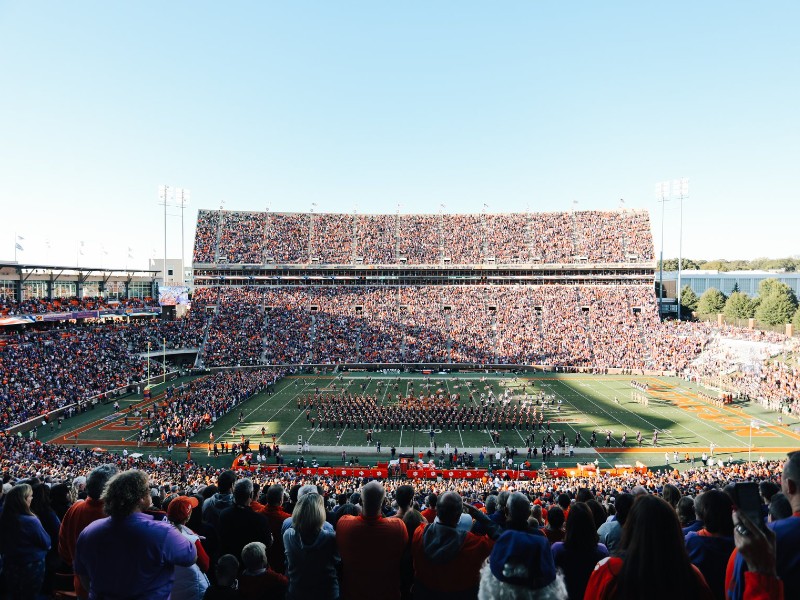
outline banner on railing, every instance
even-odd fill
[[[36,323],[37,322],[55,322],[67,320],[88,319],[115,316],[125,316],[129,317],[146,316],[158,316],[161,312],[159,307],[142,307],[140,308],[125,308],[94,310],[55,312],[48,313],[6,316],[0,317],[0,326],[5,326]]]

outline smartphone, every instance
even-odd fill
[[[759,492],[759,487],[758,483],[752,482],[739,482],[734,484],[733,489],[733,497],[734,503],[739,511],[743,512],[749,519],[763,529],[765,525],[761,507],[762,504]]]

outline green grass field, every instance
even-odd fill
[[[674,452],[699,458],[714,443],[715,456],[737,460],[777,457],[800,446],[800,428],[797,419],[784,417],[783,425],[778,423],[778,415],[755,405],[716,406],[698,397],[696,387],[678,378],[636,377],[650,386],[644,394],[631,387],[631,376],[531,374],[523,376],[466,374],[386,375],[371,373],[345,373],[337,377],[330,375],[291,375],[278,384],[274,395],[258,394],[215,423],[213,429],[217,441],[238,442],[242,434],[250,438],[252,447],[261,441],[270,442],[274,432],[285,456],[291,460],[298,452],[298,435],[309,444],[308,453],[322,462],[340,463],[342,450],[361,459],[362,464],[376,461],[376,443],[367,444],[365,430],[311,428],[303,410],[298,410],[297,397],[319,390],[333,392],[333,385],[359,394],[363,385],[367,394],[377,395],[379,405],[393,403],[391,387],[400,376],[400,391],[404,391],[409,379],[414,379],[417,391],[426,379],[434,389],[460,393],[462,403],[469,403],[467,383],[479,392],[489,385],[497,396],[509,388],[512,396],[542,392],[562,403],[558,412],[555,403],[545,410],[545,420],[549,419],[556,438],[563,430],[571,442],[579,430],[585,442],[575,450],[575,458],[556,457],[566,464],[599,460],[602,466],[639,461],[654,468],[666,465],[665,452],[669,452],[672,465]],[[79,427],[78,443],[95,445],[112,450],[130,447],[136,432],[121,429],[121,419],[108,405],[67,421],[63,431],[42,431],[40,438],[75,444],[75,438],[63,437],[66,431]],[[431,439],[428,431],[401,430],[375,431],[373,437],[382,444],[382,457],[388,458],[391,445],[401,452],[428,451]],[[446,445],[478,454],[484,446],[495,449],[488,431],[436,430],[435,439],[440,451]],[[526,437],[534,432],[536,446],[541,446],[543,432],[502,430],[500,444],[518,448],[524,457]],[[219,465],[230,464],[232,457],[207,458],[208,430],[193,438],[193,458]],[[586,446],[593,430],[597,431],[598,450]],[[612,448],[605,448],[605,431],[612,431]],[[635,439],[637,430],[645,437],[641,449]],[[654,430],[659,430],[658,447],[651,445]],[[622,432],[627,432],[627,448],[620,447]],[[137,450],[148,454],[162,451],[151,447]],[[142,401],[138,398],[129,398],[122,405]],[[760,427],[749,427],[754,418]],[[176,457],[186,449],[176,449]],[[268,434],[262,437],[262,426]],[[245,417],[239,422],[240,411]]]

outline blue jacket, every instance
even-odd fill
[[[775,532],[776,541],[777,576],[784,582],[784,598],[789,599],[800,598],[800,513],[795,513],[794,516],[776,521],[767,526]],[[747,569],[746,562],[737,552],[733,570],[732,580],[727,591],[727,598],[731,600],[742,600],[744,593],[744,573]]]
[[[51,539],[36,516],[22,514],[16,522],[16,526],[0,533],[2,537],[2,551],[6,564],[13,563],[23,563],[44,560],[47,553],[51,546]]]

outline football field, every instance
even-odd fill
[[[540,449],[548,430],[556,440],[564,433],[571,444],[579,431],[583,441],[574,448],[574,456],[554,456],[548,463],[564,461],[564,465],[598,460],[601,466],[641,463],[651,467],[688,466],[684,458],[699,460],[703,452],[727,460],[743,461],[780,456],[800,447],[800,426],[797,419],[784,416],[779,423],[778,415],[750,402],[721,406],[701,398],[697,387],[678,378],[542,373],[520,375],[487,373],[418,375],[387,373],[347,373],[335,374],[313,374],[289,376],[280,382],[272,395],[260,392],[214,423],[212,429],[201,432],[192,441],[193,458],[203,463],[230,464],[232,456],[208,457],[208,441],[213,430],[216,442],[238,443],[244,435],[255,448],[259,442],[272,443],[273,434],[288,462],[302,453],[308,461],[315,456],[320,463],[341,464],[343,450],[348,459],[358,456],[362,465],[388,459],[393,445],[399,453],[439,453],[445,449],[472,452],[477,462],[479,452],[517,448],[522,461],[527,453],[526,439]],[[347,389],[351,394],[372,396],[380,407],[398,403],[397,394],[404,396],[412,382],[415,393],[457,395],[462,405],[480,407],[482,397],[513,406],[528,403],[544,414],[545,428],[499,429],[499,444],[493,442],[491,433],[483,429],[434,426],[433,437],[428,427],[384,429],[372,425],[372,442],[367,441],[367,428],[322,427],[318,421],[313,426],[300,399],[316,394],[333,396]],[[80,425],[78,439],[64,431],[39,436],[62,443],[100,446],[111,451],[127,447],[130,452],[160,454],[166,451],[149,446],[134,450],[135,427],[121,425],[123,417],[106,406],[71,420]],[[596,448],[588,447],[593,431],[596,435]],[[637,431],[642,433],[643,445],[636,444]],[[658,431],[658,443],[653,445],[653,433]],[[178,459],[184,447],[174,449]],[[124,403],[142,402],[137,397]],[[164,390],[156,387],[155,398]],[[531,464],[541,464],[541,456]],[[622,445],[623,432],[628,442]]]

